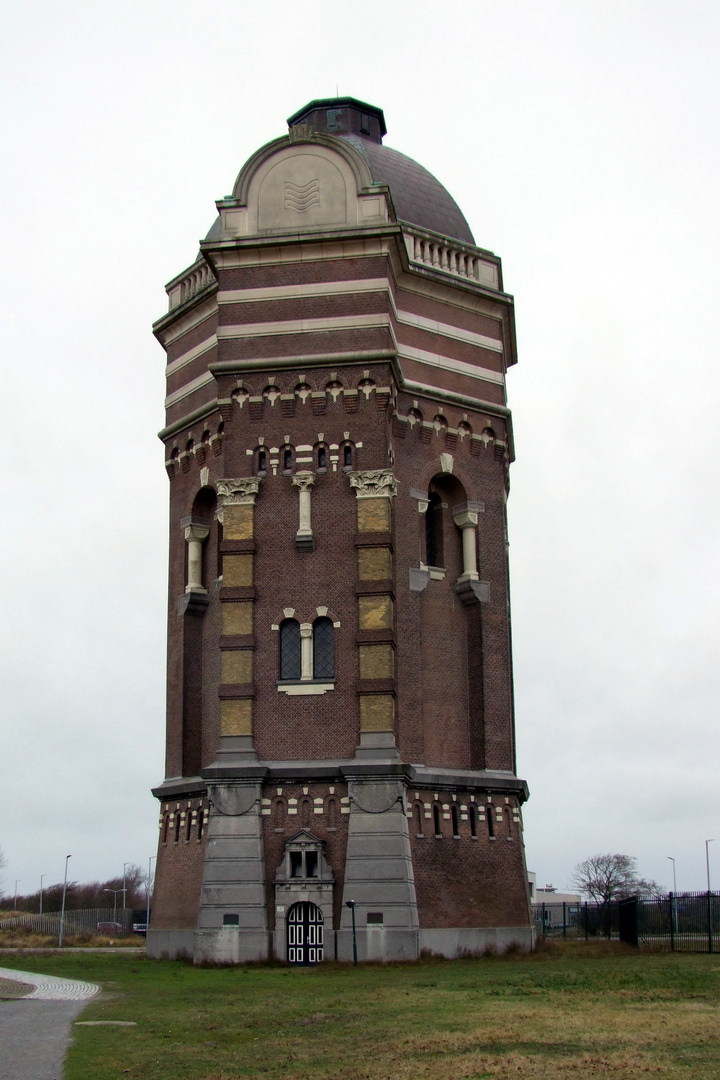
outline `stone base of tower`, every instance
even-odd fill
[[[203,797],[163,803],[156,892],[147,944],[148,956],[192,957],[197,962],[237,964],[274,958],[284,963],[352,962],[355,948],[359,962],[412,961],[427,953],[453,958],[516,947],[530,950],[535,942],[527,886],[520,805],[527,789],[512,775],[430,770],[397,762],[357,759],[343,762],[264,763],[235,769],[235,776],[208,776]],[[304,953],[298,944],[300,937],[308,944]]]

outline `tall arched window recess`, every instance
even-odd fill
[[[477,813],[475,805],[471,803],[468,809],[468,814],[470,826],[471,837],[476,838],[477,836]]]
[[[313,624],[313,679],[334,679],[334,632],[332,619],[325,617],[318,617]]]
[[[459,820],[459,815],[457,806],[454,803],[451,808],[451,816],[452,820],[453,836],[458,839],[460,835]]]
[[[302,654],[300,626],[296,619],[288,618],[283,621],[280,626],[280,647],[279,670],[280,680],[300,680],[302,673]]]
[[[425,514],[426,530],[426,565],[434,567],[443,567],[443,538],[442,501],[439,495],[433,492],[429,496],[429,503]]]

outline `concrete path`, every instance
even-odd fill
[[[71,1025],[90,999],[100,992],[100,986],[90,983],[10,969],[0,968],[0,979],[8,992],[13,993],[13,983],[17,993],[27,992],[18,1000],[0,1001],[0,1080],[61,1080],[63,1060],[70,1044]]]

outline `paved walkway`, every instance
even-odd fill
[[[17,994],[27,991],[21,999],[0,1002],[0,1080],[60,1080],[64,1058],[70,1043],[70,1031],[72,1023],[90,1000],[100,991],[100,986],[90,983],[10,969],[0,968],[0,979],[4,985],[15,984]]]

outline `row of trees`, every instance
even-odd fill
[[[68,881],[66,897],[66,910],[73,910],[123,907],[123,883],[125,888],[125,907],[129,909],[145,908],[148,882],[147,873],[135,864],[127,864],[124,883],[122,876],[103,881],[98,881],[82,884]],[[18,894],[16,902],[14,894],[0,899],[0,910],[11,911],[16,907],[18,911],[37,913],[40,909],[40,889],[30,894]],[[48,913],[61,911],[63,883],[59,882],[45,887],[42,894],[42,911]],[[0,851],[0,870],[4,861]]]

